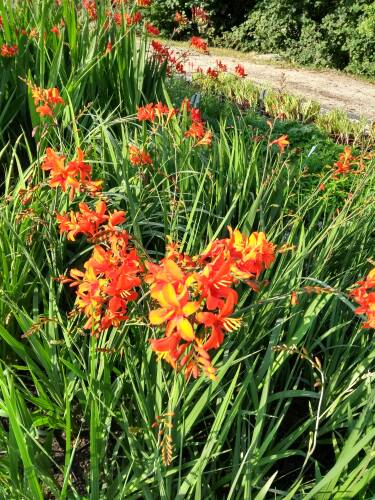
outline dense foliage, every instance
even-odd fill
[[[284,55],[292,61],[300,64],[340,69],[375,77],[375,3],[371,0],[336,0],[328,2],[319,0],[260,0],[233,2],[223,2],[219,0],[209,0],[199,3],[210,15],[210,25],[205,34],[216,44],[246,51],[270,52]],[[184,11],[189,15],[190,8],[197,3],[184,1],[161,0],[162,10],[155,7],[153,13],[161,24],[162,28],[169,32],[173,29],[172,17],[176,10]]]
[[[321,118],[318,106],[280,92],[269,93],[262,101],[259,90],[246,80],[239,64],[234,75],[211,68],[210,74],[197,74],[191,83],[174,73],[183,71],[172,52],[153,40],[158,28],[146,22],[151,0],[7,2],[0,2],[0,499],[84,499],[255,498],[312,499],[373,498],[375,494],[375,353],[372,340],[375,323],[374,218],[375,138],[340,114]],[[197,37],[194,46],[205,52],[205,42]]]

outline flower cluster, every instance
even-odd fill
[[[186,26],[189,22],[188,18],[183,14],[177,11],[175,14],[174,18],[174,22],[175,22],[180,26]]]
[[[82,313],[87,319],[84,328],[90,329],[92,335],[96,335],[112,326],[117,326],[122,322],[128,319],[127,313],[128,303],[135,300],[138,295],[136,289],[141,283],[140,274],[143,268],[136,250],[129,245],[129,235],[125,230],[119,231],[111,229],[105,245],[96,245],[90,258],[84,265],[84,272],[74,268],[70,272],[71,278],[65,279],[66,282],[70,281],[70,286],[77,287],[76,311]],[[117,221],[112,220],[112,224],[124,222],[124,213],[117,212]],[[108,216],[108,227],[112,216]]]
[[[197,6],[193,7],[192,8],[192,21],[198,24],[199,25],[205,25],[207,24],[209,20],[209,16],[207,12],[202,8]]]
[[[146,22],[145,27],[148,33],[154,36],[158,36],[160,34],[160,30],[151,23],[147,23]]]
[[[207,76],[211,78],[212,79],[217,79],[219,75],[219,70],[214,68],[209,67],[207,70]]]
[[[190,40],[190,46],[197,50],[197,51],[201,52],[205,54],[209,54],[209,52],[207,42],[206,42],[201,38],[196,36],[192,36]]]
[[[363,325],[364,328],[375,328],[375,267],[369,273],[366,278],[366,279],[357,283],[357,288],[349,294],[360,306],[355,310],[356,314],[362,314],[367,316],[367,321]]]
[[[34,103],[36,107],[36,111],[41,117],[46,116],[54,117],[54,108],[59,104],[64,105],[64,101],[60,95],[58,88],[54,88],[44,89],[33,85],[29,83],[29,87],[31,88],[32,98],[34,99]]]
[[[152,40],[151,45],[153,52],[153,57],[162,64],[166,62],[166,71],[168,75],[171,75],[174,71],[181,74],[185,74],[186,72],[184,68],[183,62],[186,58],[186,54],[184,52],[180,57],[176,57],[175,53],[169,48],[159,42],[155,40]]]
[[[137,147],[133,145],[132,144],[129,148],[129,159],[131,164],[137,166],[149,165],[153,165],[153,161],[151,157],[146,151],[142,150]]]
[[[90,21],[95,21],[97,18],[97,12],[96,1],[94,0],[83,0],[82,3],[83,6],[86,11]]]
[[[79,212],[77,213],[71,210],[70,214],[58,214],[55,216],[60,227],[60,234],[67,233],[67,239],[71,241],[75,241],[75,237],[79,234],[83,234],[91,238],[97,237],[101,234],[109,234],[116,233],[116,226],[123,223],[125,220],[125,213],[122,211],[115,211],[111,214],[107,214],[107,206],[105,200],[99,200],[95,206],[95,210],[91,210],[86,203],[79,203]]]
[[[155,103],[157,104],[150,103],[143,107],[139,107],[137,113],[137,117],[138,121],[148,121],[154,123],[156,120],[160,123],[164,124],[168,123],[171,118],[177,114],[177,110],[173,108],[169,108],[168,106],[163,104],[162,102]]]
[[[235,67],[235,75],[239,77],[240,78],[244,78],[248,75],[247,74],[243,65],[239,64]]]
[[[190,113],[191,123],[190,128],[184,133],[185,137],[190,137],[196,140],[195,146],[210,145],[212,141],[212,132],[205,129],[205,124],[201,116],[199,108],[192,108],[189,101],[185,100],[182,105],[182,109],[186,107],[187,112]]]
[[[0,51],[0,55],[5,58],[10,58],[15,56],[18,52],[18,47],[16,44],[12,45],[13,46],[7,44],[3,44],[1,47]]]
[[[339,160],[333,164],[336,168],[332,175],[334,179],[341,175],[345,175],[350,173],[353,174],[357,174],[363,171],[364,167],[363,162],[360,157],[357,157],[352,154],[352,150],[349,146],[345,146],[344,151],[339,154]],[[354,171],[352,167],[355,167]]]
[[[73,200],[76,192],[88,192],[92,194],[98,193],[101,189],[102,181],[93,181],[91,177],[92,167],[84,161],[84,153],[81,149],[77,148],[77,158],[65,165],[66,156],[58,155],[52,148],[47,148],[46,153],[46,157],[42,165],[42,170],[51,172],[48,181],[50,187],[55,188],[59,187],[65,192],[70,190],[70,200]]]
[[[228,71],[227,70],[227,65],[226,65],[220,60],[216,60],[216,64],[217,70],[219,73]]]
[[[274,245],[268,242],[264,233],[254,233],[249,237],[244,236],[240,231],[229,228],[230,238],[213,241],[201,255],[191,258],[187,255],[179,253],[176,245],[168,245],[165,258],[158,264],[146,262],[148,273],[145,280],[150,286],[150,295],[160,307],[149,312],[149,320],[152,325],[158,326],[165,325],[165,334],[162,338],[151,340],[151,348],[170,364],[173,368],[184,371],[186,378],[192,376],[196,378],[202,372],[210,378],[215,380],[215,371],[208,351],[219,348],[224,340],[225,333],[232,332],[240,327],[241,320],[232,316],[238,300],[238,295],[234,287],[240,280],[255,288],[254,281],[274,260]]]

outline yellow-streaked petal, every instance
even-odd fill
[[[177,328],[179,333],[183,339],[189,342],[193,341],[195,337],[194,331],[192,326],[189,320],[185,318],[183,318],[178,321]]]
[[[196,301],[197,302],[189,302],[184,306],[182,310],[184,314],[188,316],[195,313],[199,308],[200,306],[200,302]]]
[[[160,309],[152,310],[149,313],[149,320],[151,324],[155,325],[159,325],[167,321],[173,313],[173,311],[167,309],[161,308]]]

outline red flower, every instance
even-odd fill
[[[97,19],[97,9],[95,0],[83,0],[82,3],[88,15],[90,20],[93,21]]]
[[[213,70],[210,66],[207,70],[207,74],[210,78],[214,79],[218,78],[219,72],[218,70],[214,69]]]
[[[148,32],[149,33],[155,36],[158,36],[160,33],[159,29],[155,27],[155,26],[150,23],[146,23],[146,29]]]
[[[221,60],[216,60],[217,71],[218,70],[220,72],[226,72],[227,70],[227,65],[223,64]]]
[[[356,314],[363,315],[367,316],[367,321],[363,324],[363,328],[371,328],[375,329],[375,267],[369,273],[366,278],[366,279],[357,283],[357,288],[349,294],[360,305],[355,311]]]
[[[18,46],[14,44],[13,46],[7,45],[8,44],[3,44],[1,47],[1,49],[0,53],[2,57],[10,58],[16,56],[14,55],[18,54]]]
[[[241,78],[245,78],[247,75],[247,73],[246,73],[243,65],[239,64],[235,67],[235,74],[239,77]]]
[[[58,26],[57,27],[56,25],[52,27],[50,31],[58,36],[59,36],[60,32]]]
[[[208,54],[209,52],[207,43],[201,38],[196,36],[193,36],[190,40],[190,46],[203,53]]]

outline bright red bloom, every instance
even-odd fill
[[[142,14],[139,10],[132,15],[128,14],[125,14],[125,19],[127,26],[131,26],[139,23],[142,19]]]
[[[50,31],[58,36],[59,36],[60,32],[58,26],[57,27],[56,25],[52,27]]]
[[[190,40],[190,46],[203,53],[208,54],[209,52],[207,42],[205,42],[202,38],[195,36],[193,36]]]
[[[18,46],[15,44],[12,46],[5,44],[4,43],[1,47],[1,51],[0,52],[1,56],[5,58],[9,58],[14,57],[17,53],[18,55]]]
[[[161,35],[159,29],[152,24],[150,23],[146,23],[146,28],[147,32],[155,36]]]
[[[235,67],[235,74],[239,77],[241,78],[245,78],[247,75],[247,73],[246,73],[243,65],[239,64]]]
[[[219,71],[210,67],[207,70],[207,75],[211,78],[213,79],[217,79],[219,75]]]
[[[90,20],[93,21],[97,19],[97,9],[95,0],[83,0],[82,3],[88,15]]]
[[[355,311],[356,314],[363,315],[367,316],[367,320],[363,323],[363,328],[371,328],[375,329],[375,267],[369,273],[366,278],[366,279],[357,283],[357,288],[349,294],[360,305]]]
[[[144,7],[142,8],[149,7],[151,5],[152,1],[153,0],[137,0],[137,5],[140,7]]]
[[[216,60],[217,71],[218,70],[220,72],[226,72],[227,70],[227,65],[223,64],[221,60]]]

